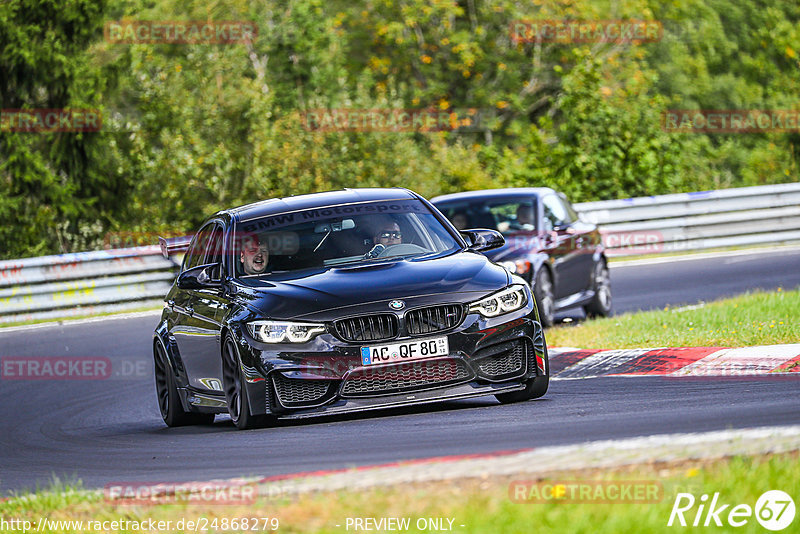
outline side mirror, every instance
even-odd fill
[[[221,263],[211,264],[196,266],[183,272],[178,276],[177,283],[178,288],[183,289],[198,289],[217,288],[221,287]]]
[[[461,231],[460,234],[465,238],[468,243],[468,250],[479,252],[499,248],[505,244],[505,239],[501,233],[495,230],[487,229],[474,229]]]

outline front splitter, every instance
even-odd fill
[[[427,404],[444,401],[484,396],[521,390],[525,388],[524,383],[503,386],[494,384],[484,385],[473,385],[469,383],[446,388],[404,393],[386,396],[342,399],[329,405],[279,415],[278,419],[302,419],[327,415],[350,413],[407,406]]]

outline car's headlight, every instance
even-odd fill
[[[470,304],[469,311],[479,313],[486,317],[494,317],[521,309],[527,304],[527,298],[525,288],[522,284],[516,284],[507,288],[481,300]]]
[[[295,343],[303,343],[308,341],[316,335],[325,331],[324,325],[312,323],[304,323],[273,321],[264,321],[252,321],[246,325],[250,334],[257,340],[267,343],[280,343],[284,342]]]

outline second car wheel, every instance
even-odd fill
[[[605,317],[611,314],[612,301],[609,271],[605,261],[601,259],[595,266],[593,276],[593,284],[594,296],[591,302],[584,307],[587,317]]]
[[[552,326],[554,319],[554,301],[552,280],[549,271],[546,267],[542,267],[536,275],[533,291],[537,306],[541,324],[546,327]]]
[[[245,387],[245,379],[242,372],[238,349],[232,338],[227,336],[222,352],[223,382],[224,391],[231,419],[238,429],[247,429],[264,427],[271,421],[271,417],[266,415],[251,415],[249,402]]]

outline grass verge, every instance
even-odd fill
[[[278,532],[297,533],[338,533],[355,531],[352,521],[357,518],[408,518],[409,532],[431,532],[431,528],[421,529],[422,522],[433,519],[457,533],[550,532],[592,533],[599,532],[670,532],[667,524],[678,493],[692,493],[697,500],[695,506],[684,514],[690,529],[702,497],[719,491],[719,504],[731,504],[720,517],[725,527],[711,527],[711,531],[728,531],[733,529],[724,522],[733,505],[744,504],[754,508],[759,496],[769,490],[779,489],[796,498],[800,493],[800,463],[795,452],[768,456],[741,456],[700,463],[688,460],[666,464],[639,465],[611,470],[591,470],[560,472],[534,479],[522,477],[492,477],[451,482],[416,484],[356,491],[324,492],[275,499],[261,498],[247,505],[191,505],[123,506],[105,501],[101,494],[84,492],[76,488],[57,487],[29,495],[16,496],[0,504],[2,519],[28,521],[32,529],[46,515],[50,532],[98,532],[89,521],[133,521],[171,521],[170,527],[161,530],[175,532],[178,521],[198,520],[217,525],[216,531],[244,531],[242,527],[230,528],[233,518],[278,518]],[[656,497],[648,502],[632,502],[628,499],[613,498],[607,488],[632,483],[659,486]],[[509,490],[522,481],[535,484],[542,498],[540,503],[524,502],[536,492],[525,491],[523,502],[515,502]],[[575,490],[558,492],[559,484],[569,487],[590,487],[591,497],[581,502],[569,501]],[[754,515],[737,532],[765,532]],[[259,522],[257,529],[250,524],[248,531],[268,531],[276,524]],[[157,529],[116,528],[120,532],[153,532]],[[58,529],[51,521],[83,521]],[[221,528],[226,518],[228,528]]]
[[[788,343],[797,343],[800,337],[800,290],[784,291],[780,287],[776,291],[750,293],[737,297],[697,305],[627,314],[582,322],[572,326],[557,326],[549,329],[546,334],[548,345],[591,349],[699,346],[717,346],[734,347]]]

